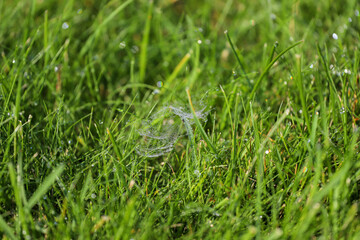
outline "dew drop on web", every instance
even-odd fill
[[[179,138],[188,134],[193,129],[187,129],[187,126],[193,126],[195,123],[193,115],[188,105],[186,104],[172,104],[161,108],[160,110],[152,114],[145,120],[141,121],[137,130],[138,134],[140,135],[139,142],[136,151],[139,155],[147,157],[158,157],[170,153],[174,147]],[[200,121],[205,122],[209,112],[205,103],[204,105],[203,99],[198,102],[194,102],[195,114]]]

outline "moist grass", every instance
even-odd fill
[[[340,1],[253,1],[246,3],[235,1],[147,1],[143,0],[83,1],[0,0],[0,215],[0,236],[5,239],[247,239],[360,239],[359,207],[360,187],[359,130],[360,106],[359,60],[360,5],[356,0]],[[164,151],[143,134],[141,122],[148,119],[157,123],[157,128],[149,126],[155,131],[166,125],[181,132],[170,143],[161,138],[162,144],[172,146]],[[186,115],[193,122],[155,119],[154,114],[171,106],[180,106],[187,110]],[[202,99],[207,107],[205,116],[197,114],[196,99]],[[138,154],[139,146],[149,144],[148,149],[156,149],[156,154]]]

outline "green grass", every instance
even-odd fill
[[[360,115],[360,53],[360,6],[357,0],[339,1],[260,1],[207,0],[199,1],[176,1],[114,0],[110,1],[0,0],[0,238],[12,239],[208,239],[360,239],[359,199],[360,195],[359,127]],[[165,106],[182,106],[189,116],[175,121],[182,137],[177,138],[171,151],[154,158],[143,156],[137,151],[141,143],[152,142],[138,133],[144,127],[141,120],[150,119],[160,127],[173,120],[151,118]],[[207,104],[207,122],[197,112],[200,98]]]

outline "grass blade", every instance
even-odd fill
[[[61,164],[61,165],[56,168],[51,174],[47,176],[43,182],[34,193],[30,199],[29,200],[26,207],[30,210],[41,198],[48,190],[53,184],[58,177],[60,176],[63,171],[65,166]]]
[[[140,82],[143,82],[145,77],[146,66],[147,56],[147,47],[149,39],[150,30],[151,26],[152,13],[153,5],[153,1],[151,0],[149,4],[150,4],[148,11],[145,27],[141,44],[141,48],[139,64],[140,72]]]
[[[261,83],[263,79],[276,61],[283,55],[290,50],[303,42],[304,41],[299,41],[294,44],[290,46],[281,52],[271,61],[260,76],[257,80],[248,98],[248,101],[247,108],[249,107],[249,103],[254,96]]]
[[[10,228],[0,214],[0,230],[1,230],[6,234],[8,238],[15,240],[17,239],[14,234],[14,230],[11,227]]]
[[[225,34],[229,43],[234,54],[241,69],[247,81],[249,88],[251,85],[250,81],[245,71],[245,69],[236,51],[234,46],[228,33],[228,31],[225,31]]]
[[[202,136],[207,144],[210,148],[213,153],[217,154],[217,152],[216,148],[211,141],[207,135],[200,122],[196,115],[195,109],[194,109],[191,98],[190,94],[189,89],[186,89],[186,92],[187,94],[190,107],[191,110],[195,121],[196,126],[198,127]]]

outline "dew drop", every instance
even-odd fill
[[[62,25],[62,29],[66,30],[67,29],[69,28],[69,24],[66,22],[65,21]]]
[[[57,66],[55,66],[54,69],[55,72],[58,72],[59,71],[59,67]]]
[[[202,44],[202,40],[198,39],[200,40],[197,40],[198,45],[199,44]]]
[[[126,44],[123,40],[122,43],[121,41],[119,45],[120,49],[124,49],[126,46]]]
[[[346,111],[344,107],[341,107],[340,110],[340,114],[344,114]]]
[[[160,90],[159,89],[155,89],[153,92],[154,96],[155,95],[160,93]]]
[[[337,40],[338,39],[338,35],[335,33],[332,34],[333,39]]]
[[[95,199],[96,198],[96,194],[94,192],[92,195],[91,193],[91,198]]]
[[[194,174],[198,177],[202,176],[201,175],[200,171],[198,170],[194,170]]]
[[[133,47],[132,45],[131,52],[135,54],[136,53],[139,51],[139,47],[135,45]]]
[[[350,16],[348,19],[349,22],[352,22],[352,18]]]
[[[309,66],[311,70],[313,68],[313,64],[312,64]]]
[[[354,13],[356,15],[354,16],[359,16],[359,10],[356,9]]]
[[[15,64],[16,62],[15,58],[14,60],[13,58],[12,63]]]
[[[157,87],[161,88],[163,86],[163,82],[162,81],[158,81],[157,83]]]
[[[344,73],[350,75],[351,74],[351,70],[346,69],[345,68]]]

